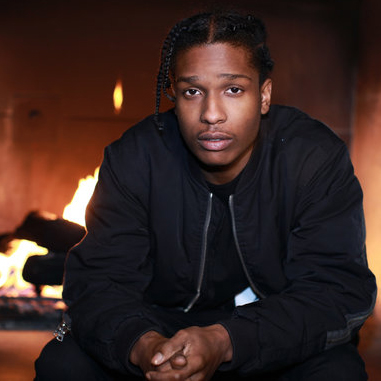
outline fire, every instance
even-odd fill
[[[63,214],[63,218],[72,222],[85,226],[85,215],[86,207],[93,193],[96,184],[98,180],[99,166],[95,171],[93,176],[89,175],[85,178],[80,180],[76,191],[73,197],[71,202],[64,209]]]
[[[33,285],[25,281],[22,276],[22,270],[27,259],[32,255],[47,255],[48,249],[39,246],[34,242],[23,240],[14,240],[10,242],[10,247],[6,253],[0,253],[0,296],[6,296],[10,297],[23,296],[30,297],[35,295],[35,290]],[[85,226],[85,213],[86,207],[91,197],[98,179],[99,167],[95,171],[93,176],[90,175],[83,179],[79,179],[78,187],[70,203],[64,209],[63,214],[63,218],[72,222]],[[62,286],[44,286],[41,291],[41,296],[60,299],[62,294]]]
[[[123,92],[122,81],[119,79],[118,79],[115,86],[113,94],[113,98],[114,108],[116,114],[119,114],[122,108],[123,100]]]
[[[0,277],[0,295],[15,296],[30,296],[34,294],[33,286],[22,278],[22,269],[27,258],[31,255],[43,255],[47,254],[48,250],[39,246],[33,242],[25,240],[14,240],[10,242],[11,247],[10,249],[11,255],[0,254],[0,266],[1,270]]]

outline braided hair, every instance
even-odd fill
[[[173,74],[176,58],[179,52],[185,51],[195,46],[220,42],[227,43],[245,48],[251,53],[252,63],[259,73],[260,85],[269,77],[273,67],[273,61],[266,43],[267,34],[263,22],[259,19],[251,15],[245,16],[235,12],[211,12],[209,13],[201,13],[182,20],[171,29],[164,42],[161,53],[161,61],[157,77],[156,96],[156,102],[154,118],[159,131],[163,131],[164,126],[159,117],[160,102],[162,93],[169,99],[174,102],[175,98],[167,92],[171,85],[170,74]]]

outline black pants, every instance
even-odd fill
[[[236,374],[219,372],[213,377],[213,381],[234,381],[238,380],[257,381],[301,381],[305,380],[312,381],[358,381],[367,380],[364,363],[358,353],[356,346],[352,344],[346,344],[324,352],[298,365],[270,374],[255,375],[243,378]],[[35,364],[36,372],[36,381],[121,381],[142,381],[142,378],[131,375],[124,375],[116,373],[102,366],[81,350],[72,337],[68,334],[62,343],[54,339],[45,346]]]

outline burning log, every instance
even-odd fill
[[[35,285],[37,293],[40,294],[39,290],[42,285],[61,285],[63,280],[64,266],[65,259],[66,257],[65,253],[59,253],[49,252],[45,255],[32,255],[27,259],[23,268],[22,275],[25,280]]]
[[[55,253],[67,253],[68,250],[82,239],[86,231],[83,226],[55,216],[47,212],[31,211],[26,217],[20,226],[11,234],[14,239],[24,239],[35,242],[40,246],[45,248]]]
[[[40,246],[46,248],[49,252],[45,255],[31,255],[26,261],[22,273],[24,280],[34,285],[38,295],[42,285],[62,285],[65,258],[68,250],[82,239],[86,232],[85,228],[80,225],[61,218],[58,218],[51,214],[45,212],[33,211],[28,214],[20,226],[18,226],[14,232],[2,236],[2,247],[16,238],[35,242]]]

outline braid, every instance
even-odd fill
[[[262,44],[262,46],[258,49],[257,53],[260,63],[261,67],[260,74],[260,83],[263,83],[271,72],[273,68],[274,65],[274,61],[272,60],[268,46],[264,44]]]
[[[159,115],[161,96],[161,90],[163,86],[164,70],[164,66],[163,62],[165,58],[168,48],[169,43],[168,42],[170,38],[169,34],[164,42],[161,53],[161,61],[158,74],[157,76],[156,95],[156,101],[154,119],[155,122],[159,131],[163,131],[164,125],[163,127],[163,123],[159,120]]]
[[[271,57],[269,49],[266,44],[267,34],[264,23],[258,18],[252,15],[248,15],[244,18],[237,14],[233,13],[225,18],[221,23],[226,23],[225,27],[220,29],[215,36],[215,40],[237,43],[250,48],[249,49],[252,53],[254,65],[259,72],[260,78],[260,84],[262,84],[272,71],[274,63]]]
[[[181,27],[181,23],[177,23],[172,29],[169,33],[163,44],[161,55],[161,61],[159,71],[157,76],[156,97],[156,103],[155,110],[154,119],[159,131],[163,131],[164,125],[159,119],[159,112],[160,108],[161,96],[162,92],[170,101],[174,102],[175,98],[168,93],[167,90],[171,86],[171,82],[169,76],[170,69],[171,65],[171,59],[173,54],[174,46],[178,37],[182,31],[187,30],[186,26]]]

